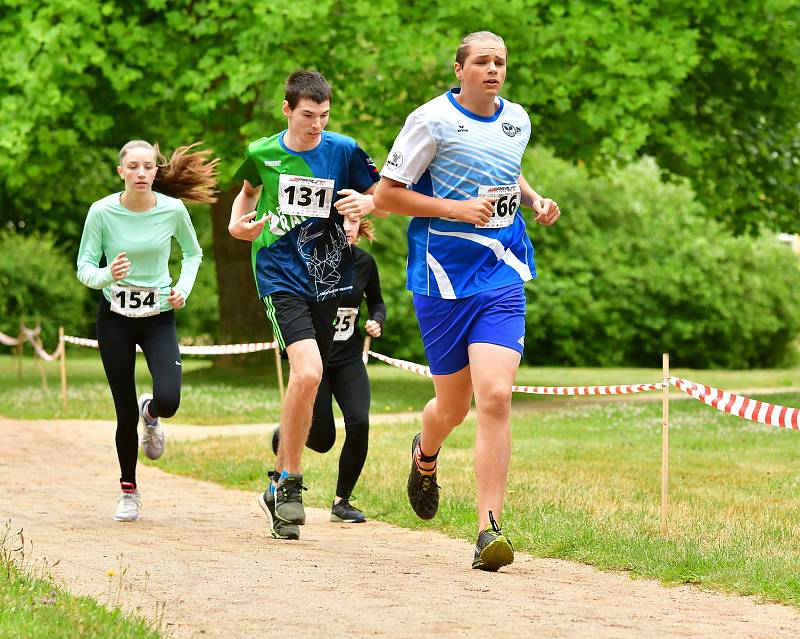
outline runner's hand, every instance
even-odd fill
[[[230,235],[237,239],[249,241],[255,240],[261,233],[268,219],[267,214],[258,220],[254,220],[258,212],[254,210],[244,214],[237,219],[234,223],[230,224],[228,228]]]
[[[559,218],[561,214],[560,210],[556,202],[548,198],[543,198],[534,203],[533,209],[536,214],[534,221],[546,226],[554,224]]]
[[[451,208],[452,212],[450,217],[478,226],[485,226],[489,221],[493,215],[495,198],[478,197],[465,200],[452,201]]]
[[[381,336],[382,332],[382,327],[380,323],[372,319],[366,321],[365,325],[365,329],[368,334],[372,337],[377,338]]]
[[[173,309],[178,310],[185,306],[185,299],[182,293],[176,289],[172,288],[170,291],[170,295],[167,297],[167,301],[172,305]]]
[[[341,215],[347,215],[360,220],[362,218],[372,213],[375,209],[372,195],[359,193],[351,189],[341,189],[336,194],[347,196],[335,202],[335,206]]]
[[[124,251],[122,251],[116,256],[109,266],[111,274],[115,281],[121,280],[127,276],[130,270],[131,265]]]

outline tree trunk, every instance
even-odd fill
[[[219,200],[210,207],[213,229],[213,240],[219,300],[219,343],[238,343],[272,341],[272,331],[255,286],[250,256],[251,244],[231,237],[227,230],[232,204],[241,187],[235,184],[226,191],[220,193]],[[254,365],[272,367],[274,376],[274,354],[270,351],[258,353],[222,356],[215,359],[215,366],[225,368],[237,368]]]

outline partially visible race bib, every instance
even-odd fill
[[[353,335],[355,326],[356,318],[358,312],[357,308],[340,307],[334,324],[335,330],[334,337],[334,341],[345,341]]]
[[[281,174],[279,180],[279,190],[278,197],[281,214],[297,215],[306,217],[325,218],[330,217],[330,208],[333,200],[335,181],[331,179],[319,178]]]
[[[512,224],[521,198],[521,192],[518,184],[490,186],[480,186],[478,192],[479,197],[497,198],[494,204],[494,211],[492,217],[485,226],[475,228],[501,228],[506,227]]]
[[[130,286],[111,285],[110,289],[111,295],[110,306],[112,311],[126,317],[139,318],[160,314],[160,289]]]

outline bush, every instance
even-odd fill
[[[42,325],[44,345],[51,351],[57,343],[58,326],[63,325],[67,333],[83,334],[86,324],[84,317],[84,305],[88,297],[88,290],[77,280],[75,263],[58,249],[52,236],[37,234],[26,236],[19,233],[5,232],[0,234],[0,331],[14,336],[18,334],[20,321],[32,328],[38,320]]]
[[[776,366],[789,361],[800,326],[800,311],[792,296],[800,277],[799,259],[769,235],[758,238],[735,237],[710,220],[685,182],[665,182],[653,160],[647,159],[599,178],[539,150],[526,154],[525,174],[537,190],[558,200],[564,215],[557,225],[545,230],[529,221],[529,230],[536,246],[539,277],[528,291],[526,358],[530,363],[599,366],[659,366],[661,352],[670,352],[672,362],[677,366],[739,368]]]

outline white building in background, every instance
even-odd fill
[[[800,234],[781,233],[777,236],[780,242],[789,244],[792,249],[796,254],[800,255]]]

